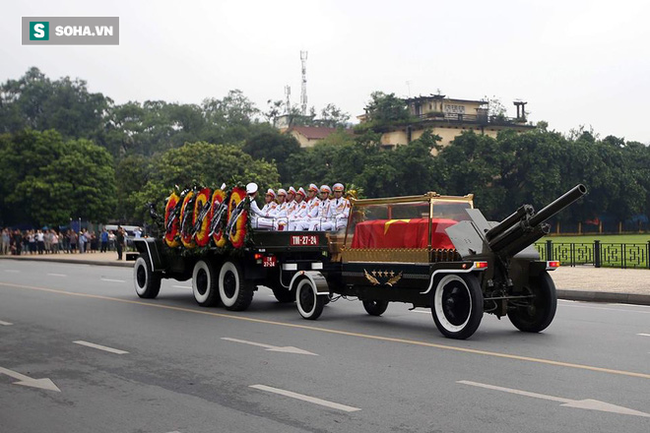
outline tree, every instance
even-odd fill
[[[4,199],[2,214],[7,216],[7,223],[28,222],[39,226],[45,224],[67,224],[71,218],[81,218],[97,222],[106,221],[114,211],[117,200],[115,196],[115,176],[112,157],[105,149],[84,139],[66,141],[58,132],[51,130],[42,132],[27,130],[16,134],[3,136],[0,148],[0,182]]]
[[[346,126],[350,116],[348,113],[344,112],[334,104],[328,103],[321,111],[321,117],[318,121],[319,125],[327,127],[336,128],[340,127],[342,128]]]
[[[135,207],[134,212],[142,218],[145,213],[145,205],[150,202],[157,204],[160,212],[165,199],[175,185],[182,187],[191,187],[198,185],[213,187],[218,187],[223,183],[232,186],[236,184],[244,185],[250,182],[257,182],[261,189],[280,185],[278,172],[274,164],[254,159],[235,145],[217,145],[204,142],[197,142],[187,144],[179,148],[169,150],[155,158],[148,180],[141,191],[134,192],[129,200]]]
[[[298,142],[293,136],[286,134],[282,134],[276,130],[268,130],[254,135],[247,139],[242,150],[255,159],[259,159],[276,164],[280,176],[280,180],[284,183],[288,182],[292,178],[293,168],[295,164],[295,160],[303,150]]]
[[[394,93],[386,94],[380,91],[376,91],[371,94],[371,101],[366,105],[365,109],[370,125],[375,129],[394,124],[404,123],[411,120],[411,116],[407,107],[406,103],[403,99],[396,97]]]
[[[105,115],[113,101],[99,93],[90,93],[84,80],[67,77],[52,81],[48,78],[36,67],[32,67],[19,80],[9,80],[0,86],[0,132],[15,132],[28,128],[43,131],[49,129],[56,129],[66,138],[92,138],[102,130]]]

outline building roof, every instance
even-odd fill
[[[286,131],[289,133],[295,131],[306,137],[307,139],[312,140],[316,140],[323,139],[330,135],[338,130],[338,128],[325,127],[305,126],[293,126]]]

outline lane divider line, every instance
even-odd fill
[[[304,401],[318,405],[347,412],[354,412],[359,411],[362,409],[333,402],[310,396],[289,391],[258,384],[259,385],[251,385],[250,388],[258,389],[259,390],[281,395],[292,398]]]
[[[10,326],[14,324],[9,322],[4,321],[0,321],[0,325],[5,326]]]
[[[120,355],[127,354],[130,352],[122,350],[112,348],[105,346],[100,345],[93,343],[88,342],[79,340],[80,341],[73,341],[73,343],[80,345],[112,353]]]
[[[646,379],[650,379],[650,374],[627,371],[593,366],[511,354],[474,349],[415,340],[358,333],[347,331],[324,328],[314,326],[274,321],[230,314],[221,313],[153,303],[84,293],[74,292],[31,286],[0,282],[0,286],[11,288],[32,290],[77,297],[111,301],[190,313],[270,325],[321,332],[338,335],[363,338],[373,340],[406,344],[484,356],[563,367]]]
[[[67,277],[67,275],[66,274],[52,273],[47,273],[48,276],[63,277]]]
[[[112,279],[101,277],[100,279],[103,281],[108,282],[125,283],[127,282],[125,280],[117,279]]]

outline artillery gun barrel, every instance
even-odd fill
[[[551,228],[544,222],[548,219],[552,217],[565,208],[584,195],[587,191],[585,185],[579,184],[545,207],[537,213],[532,215],[523,213],[521,217],[517,218],[516,213],[507,218],[503,221],[510,220],[511,226],[501,231],[488,242],[489,249],[502,256],[513,256],[548,233]],[[500,224],[494,227],[499,228]]]
[[[528,215],[534,215],[534,208],[530,205],[524,205],[519,208],[512,214],[506,218],[497,225],[490,229],[486,234],[486,240],[491,241],[499,235],[520,221]]]
[[[530,220],[530,225],[535,226],[553,217],[562,210],[570,205],[581,197],[586,194],[587,190],[583,184],[578,184],[573,188],[535,214]]]

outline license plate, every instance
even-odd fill
[[[263,267],[267,268],[268,267],[276,267],[277,263],[276,256],[265,256],[263,259]]]
[[[313,246],[318,245],[318,235],[292,235],[290,241],[290,246]]]

